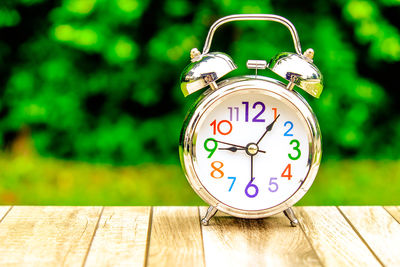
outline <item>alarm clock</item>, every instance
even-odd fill
[[[292,226],[296,226],[298,221],[291,207],[305,195],[315,179],[321,160],[321,134],[317,118],[304,98],[293,89],[298,87],[318,99],[323,89],[323,77],[313,62],[314,51],[308,48],[303,54],[296,29],[290,21],[280,16],[268,14],[242,14],[223,17],[214,23],[209,30],[202,53],[196,47],[190,51],[191,62],[184,70],[181,76],[181,89],[185,97],[199,90],[205,89],[189,111],[184,121],[180,137],[179,149],[182,168],[187,179],[194,191],[210,206],[201,221],[202,225],[208,225],[210,220],[218,210],[239,218],[263,218],[283,211],[288,218]],[[292,36],[296,53],[284,52],[278,54],[268,62],[264,60],[247,60],[247,69],[255,70],[255,75],[238,76],[225,79],[220,79],[237,68],[231,57],[223,52],[209,52],[213,36],[217,28],[229,21],[261,20],[278,22],[287,27]],[[259,75],[259,70],[267,68],[285,79],[285,83],[272,78]]]

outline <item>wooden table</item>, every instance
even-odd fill
[[[234,218],[221,213],[212,218],[209,226],[201,226],[199,215],[205,213],[207,207],[69,207],[47,206],[0,206],[0,265],[69,266],[113,266],[117,265],[144,266],[309,266],[400,266],[400,206],[383,207],[379,206],[367,207],[295,207],[294,210],[300,222],[300,227],[291,227],[286,217],[282,214],[259,220],[247,220]]]

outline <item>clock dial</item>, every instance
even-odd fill
[[[307,177],[310,167],[310,145],[312,141],[311,133],[307,123],[302,114],[291,102],[272,92],[261,89],[251,89],[244,91],[237,91],[226,94],[208,107],[199,120],[196,126],[197,135],[193,137],[193,164],[194,170],[203,188],[220,203],[235,209],[254,211],[268,209],[278,205],[289,199],[301,186]]]

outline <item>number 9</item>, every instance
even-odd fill
[[[208,155],[208,159],[209,157],[210,159],[216,150],[218,145],[215,139],[211,138],[209,138],[205,140],[204,145],[204,149],[209,152],[211,153]],[[213,147],[209,148],[208,146],[208,142],[209,143],[211,142],[213,143]]]

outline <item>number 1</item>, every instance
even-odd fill
[[[272,108],[272,109],[274,112],[274,121],[277,117],[277,108]]]

